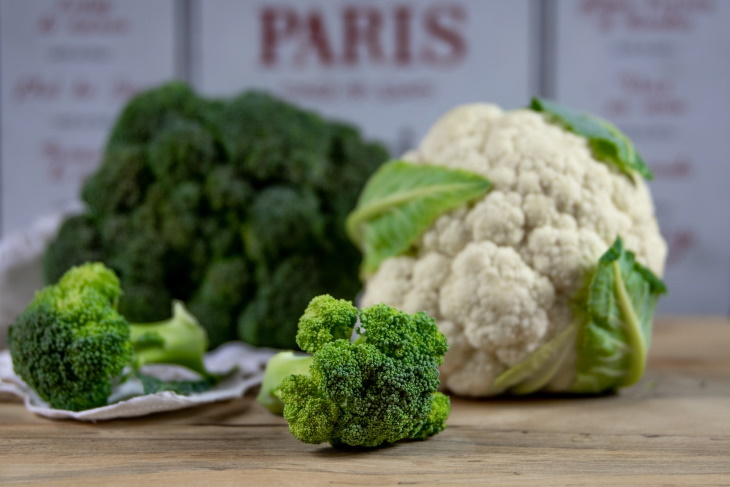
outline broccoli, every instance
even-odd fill
[[[47,282],[57,282],[63,274],[62,269],[83,264],[83,263],[97,261],[101,259],[99,236],[93,221],[86,215],[76,215],[68,218],[64,223],[55,239],[50,244],[45,256],[44,268],[49,272],[45,275]]]
[[[314,444],[328,442],[334,446],[373,447],[406,439],[423,440],[443,430],[450,411],[449,398],[436,390],[440,384],[438,368],[448,347],[445,337],[438,329],[433,319],[423,312],[410,315],[382,303],[359,311],[348,301],[323,295],[313,298],[300,320],[296,339],[301,349],[312,354],[308,357],[295,356],[292,352],[282,352],[270,360],[258,400],[272,412],[282,411],[289,424],[291,433],[301,441]],[[360,336],[356,340],[349,340],[354,328]]]
[[[129,321],[156,321],[169,316],[169,300],[176,299],[190,304],[207,330],[211,347],[239,337],[254,345],[284,348],[295,347],[296,321],[299,313],[311,298],[327,290],[336,296],[353,299],[361,287],[357,272],[361,256],[343,232],[345,218],[355,205],[361,186],[387,156],[382,145],[364,142],[355,127],[331,121],[262,92],[247,92],[229,99],[201,98],[184,83],[174,82],[143,92],[132,99],[120,115],[108,139],[100,168],[85,181],[81,194],[86,206],[85,214],[67,220],[45,255],[45,283],[53,283],[72,266],[88,261],[101,261],[116,272],[125,291],[120,298],[119,310]],[[302,263],[312,276],[297,277],[294,263]]]
[[[158,363],[172,364],[187,367],[207,379],[211,377],[201,362],[208,344],[205,331],[179,301],[175,303],[173,317],[163,322],[144,324],[131,324],[115,309],[122,293],[118,277],[101,263],[87,263],[67,271],[57,283],[40,290],[25,310],[9,329],[9,344],[14,370],[44,400],[55,408],[77,411],[106,405],[114,384],[121,380],[126,367],[137,369],[147,364]]]
[[[207,268],[207,272],[196,292],[189,303],[189,310],[202,321],[208,322],[221,323],[220,329],[225,330],[236,326],[235,315],[236,303],[239,296],[247,295],[251,282],[251,278],[248,274],[249,270],[244,259],[240,258],[232,258],[215,261]],[[212,336],[209,338],[217,343],[225,340],[226,336]]]

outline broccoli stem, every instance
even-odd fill
[[[173,313],[171,318],[163,321],[151,323],[131,324],[130,329],[133,354],[132,365],[137,369],[147,364],[161,363],[184,366],[206,377],[210,376],[203,363],[203,358],[208,345],[208,341],[206,333],[197,320],[184,306],[180,301],[174,301],[173,306]]]
[[[285,351],[279,353],[270,359],[267,365],[260,391],[256,400],[274,414],[283,415],[284,405],[280,397],[280,386],[285,377],[293,374],[310,376],[310,367],[313,362],[313,356],[309,355],[296,355],[291,351]]]

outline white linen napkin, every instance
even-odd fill
[[[142,393],[141,383],[135,379],[126,382],[112,392],[112,397],[129,397],[102,407],[77,412],[51,408],[19,377],[14,373],[10,354],[7,350],[0,352],[0,392],[20,397],[29,411],[45,417],[57,419],[73,419],[93,422],[118,418],[135,417],[166,411],[171,411],[208,403],[232,399],[240,397],[249,389],[261,383],[266,363],[278,350],[258,348],[239,342],[229,342],[208,353],[205,358],[206,368],[213,373],[224,373],[236,367],[235,372],[211,389],[205,392],[186,396],[169,391],[145,395],[134,395]],[[179,367],[158,365],[144,367],[144,372],[163,380],[183,380],[191,378],[187,370]]]

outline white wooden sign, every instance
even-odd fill
[[[477,101],[493,101],[507,107],[525,106],[533,89],[530,51],[532,35],[531,3],[526,0],[406,0],[395,2],[384,0],[347,0],[334,2],[329,0],[285,0],[277,1],[201,0],[197,8],[200,51],[196,53],[195,82],[202,93],[228,96],[249,88],[262,88],[330,116],[357,123],[369,137],[375,137],[387,143],[395,155],[414,146],[437,117],[456,104]]]
[[[98,164],[108,131],[119,109],[132,93],[144,87],[175,76],[175,0],[3,0],[0,4],[0,76],[1,136],[0,231],[4,235],[28,226],[36,218],[76,198],[82,181]]]
[[[630,136],[654,172],[657,179],[651,184],[662,231],[670,246],[666,280],[671,294],[660,302],[660,311],[666,313],[726,314],[730,308],[730,165],[730,32],[730,2],[717,0],[561,0],[557,3],[555,59],[547,61],[553,71],[556,98],[575,107],[599,114],[613,121]]]

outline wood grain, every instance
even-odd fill
[[[528,400],[454,400],[448,430],[427,441],[402,443],[374,451],[351,452],[300,443],[289,435],[285,422],[264,410],[250,398],[139,419],[87,424],[68,421],[51,421],[28,414],[20,404],[0,404],[0,481],[4,485],[119,486],[216,485],[433,485],[470,484],[563,486],[628,485],[658,486],[673,485],[730,486],[730,321],[723,319],[677,318],[663,319],[657,324],[648,372],[642,382],[615,395],[589,398],[542,397]]]

